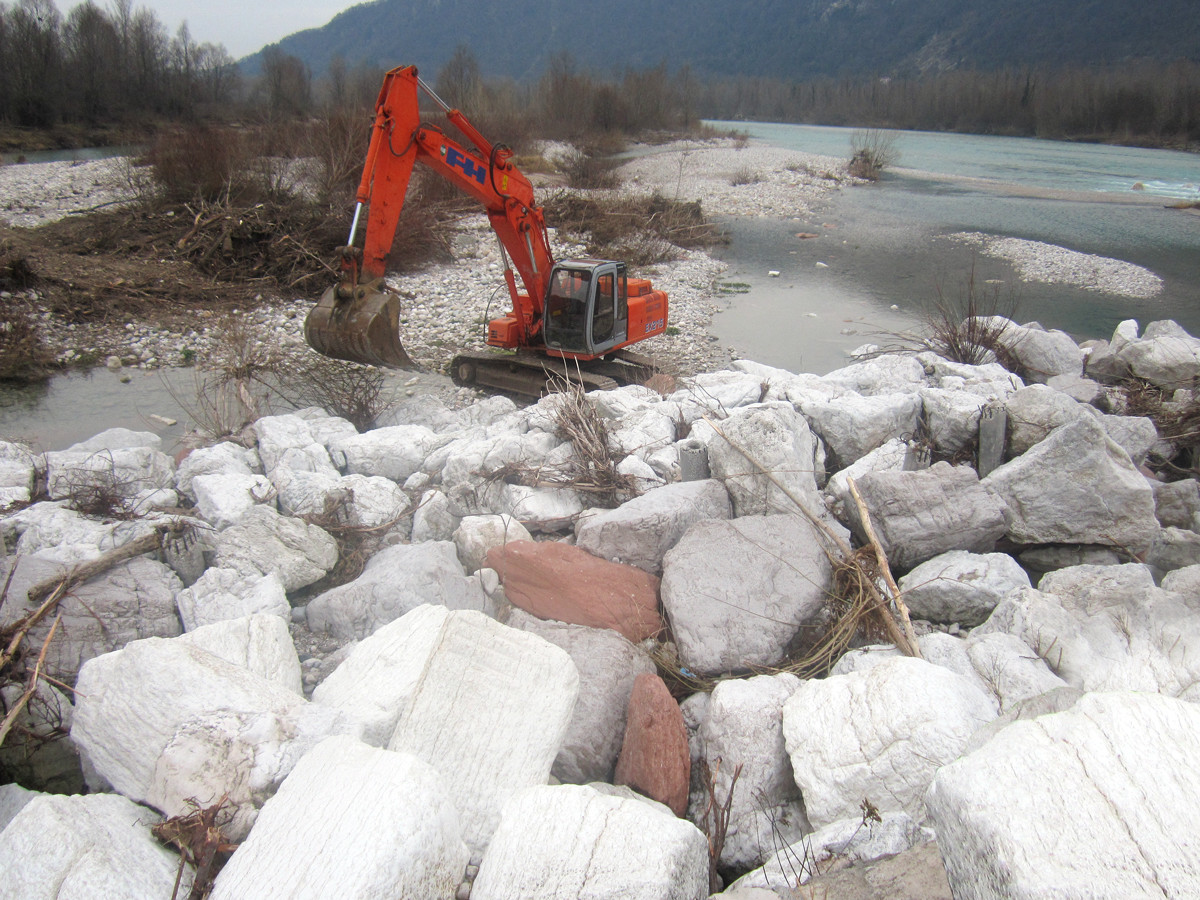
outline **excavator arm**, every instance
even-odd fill
[[[506,342],[516,347],[537,344],[553,260],[541,208],[535,202],[532,185],[512,163],[509,148],[488,142],[459,110],[449,108],[420,78],[414,66],[389,70],[380,90],[368,153],[356,197],[356,209],[347,245],[342,248],[340,284],[329,290],[306,320],[305,333],[310,346],[327,355],[359,362],[405,368],[412,365],[398,338],[399,299],[381,290],[383,278],[415,163],[422,163],[482,203],[501,245],[516,331]],[[424,90],[470,143],[466,148],[434,126],[420,122],[419,93]],[[363,209],[367,211],[366,233],[361,250],[354,245]],[[519,290],[512,269],[516,269],[524,290]]]

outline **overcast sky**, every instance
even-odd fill
[[[192,39],[198,43],[223,44],[234,59],[239,59],[294,32],[324,25],[338,13],[363,0],[134,0],[133,8],[152,8],[172,36],[186,19]],[[64,14],[75,5],[75,0],[58,0],[57,5]]]

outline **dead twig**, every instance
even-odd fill
[[[29,677],[25,691],[13,706],[0,724],[0,746],[2,746],[18,716],[36,693],[38,681],[41,677],[41,671],[48,649],[62,618],[61,611],[56,617],[42,646],[33,671]]]

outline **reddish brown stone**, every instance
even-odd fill
[[[649,797],[665,804],[678,816],[683,816],[687,809],[690,775],[690,757],[686,729],[681,710],[661,678],[656,674],[643,673],[636,678],[629,703],[624,741],[617,765],[614,783],[628,786]]]
[[[515,541],[493,549],[487,555],[485,564],[499,572],[508,600],[516,606],[538,617],[593,627],[614,629],[634,643],[658,634],[663,625],[658,609],[658,578],[632,566],[604,561],[577,547],[557,542]]]

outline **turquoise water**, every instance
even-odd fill
[[[714,320],[713,332],[743,356],[794,370],[826,372],[846,363],[846,352],[865,342],[886,342],[888,332],[921,329],[929,307],[938,300],[964,297],[968,279],[1017,319],[1068,331],[1078,340],[1109,337],[1121,319],[1173,319],[1200,336],[1200,214],[1164,207],[1175,198],[1200,198],[1200,156],[1176,152],[997,137],[896,132],[899,167],[876,184],[842,188],[811,217],[801,221],[723,219],[733,241],[721,254],[732,268],[727,278],[752,285]],[[965,231],[1033,240],[1140,265],[1164,279],[1163,293],[1147,301],[1064,285],[1021,281],[1010,263],[984,256],[946,236]],[[753,139],[796,150],[848,158],[852,129],[731,123],[750,133]],[[819,240],[797,240],[797,232],[819,233]]]

